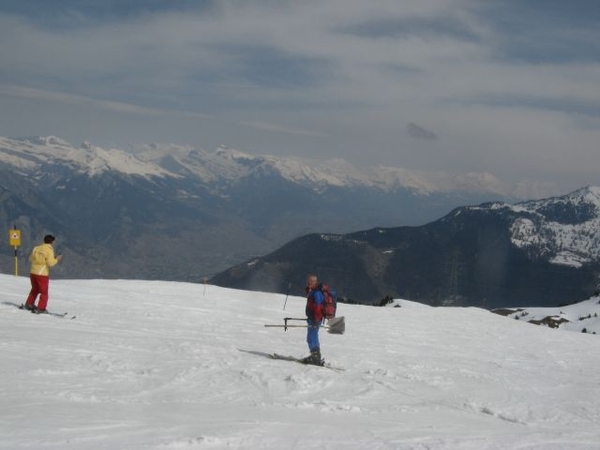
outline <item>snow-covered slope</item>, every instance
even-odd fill
[[[523,203],[513,206],[513,210],[518,213],[527,213],[527,217],[520,214],[511,227],[512,240],[513,244],[521,248],[533,251],[540,256],[550,255],[551,263],[578,267],[587,262],[600,260],[600,187],[590,186],[561,197]]]
[[[461,214],[463,210],[487,210],[513,217],[510,228],[511,240],[513,245],[530,253],[535,258],[549,259],[551,263],[579,268],[582,264],[600,261],[600,186],[587,186],[566,195],[538,200],[531,200],[512,205],[501,202],[490,203],[458,209],[453,215]]]
[[[0,276],[0,449],[129,449],[264,449],[543,450],[596,450],[600,441],[600,402],[598,336],[558,331],[504,318],[477,308],[433,308],[400,301],[400,309],[341,305],[338,312],[347,318],[345,335],[321,334],[322,354],[335,365],[346,368],[343,372],[268,359],[267,354],[276,352],[300,356],[306,353],[303,329],[264,328],[264,324],[282,324],[285,316],[302,316],[304,299],[291,295],[286,301],[283,295],[230,290],[208,285],[153,281],[52,280],[50,309],[76,315],[74,320],[32,315],[11,305],[22,302],[30,284],[25,277]]]
[[[507,308],[502,309],[497,312],[510,318],[548,327],[571,331],[596,334],[600,334],[600,296],[596,295],[587,300],[573,304],[554,308],[540,307],[529,307]]]

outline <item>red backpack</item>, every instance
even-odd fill
[[[335,290],[330,289],[328,285],[321,285],[320,289],[323,294],[324,299],[322,305],[322,311],[323,317],[327,319],[331,319],[335,317],[336,313],[337,305],[337,294]]]

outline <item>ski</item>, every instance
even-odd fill
[[[45,314],[50,315],[56,317],[63,318],[67,318],[69,312],[59,313],[49,311],[45,312],[47,313],[42,313],[42,315]],[[73,316],[69,318],[74,320],[75,316]]]
[[[46,313],[41,313],[41,315],[48,315],[61,318],[67,318],[68,314],[68,312],[60,313],[50,311],[46,311]],[[35,314],[35,310],[30,310],[26,309],[24,304],[22,304],[17,307],[22,310],[29,311],[34,314]],[[71,319],[75,319],[76,315],[69,318]]]
[[[340,367],[334,366],[327,362],[324,362],[323,365],[317,365],[309,364],[305,362],[300,358],[295,357],[286,355],[276,354],[278,353],[269,354],[272,359],[275,359],[296,362],[308,366],[312,365],[316,367],[321,367],[340,372],[344,371],[345,369]]]

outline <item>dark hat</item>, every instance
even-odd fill
[[[53,243],[55,239],[55,237],[54,236],[49,234],[44,237],[44,243],[49,244]]]

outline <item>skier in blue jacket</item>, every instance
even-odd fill
[[[320,327],[323,320],[322,306],[324,298],[318,282],[317,276],[313,274],[309,274],[307,278],[307,285],[305,289],[307,294],[306,312],[308,328],[307,329],[307,342],[310,353],[308,357],[304,358],[303,361],[308,364],[323,365],[323,362],[320,351],[319,332]]]

